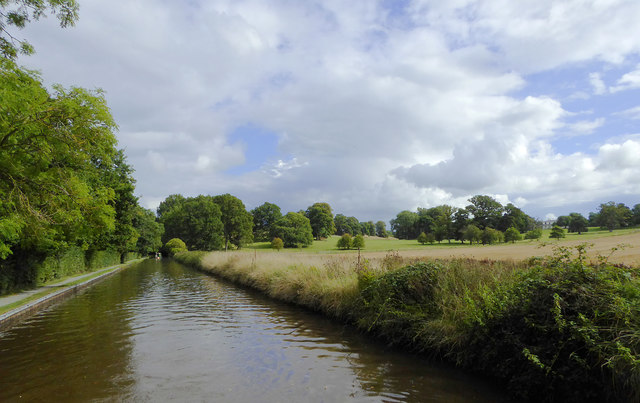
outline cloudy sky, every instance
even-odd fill
[[[22,65],[40,70],[46,82],[103,89],[119,127],[118,138],[136,172],[137,192],[144,207],[153,208],[170,193],[187,195],[233,193],[250,209],[267,201],[279,204],[284,212],[304,209],[316,201],[329,201],[335,212],[355,216],[362,220],[389,220],[402,210],[446,204],[465,206],[474,194],[490,194],[503,203],[512,202],[534,217],[595,211],[600,203],[613,200],[632,206],[640,201],[640,2],[636,0],[448,0],[349,0],[191,0],[187,1],[145,0],[128,1],[80,0],[80,19],[74,28],[60,29],[54,17],[35,22],[17,34],[33,43],[38,54],[20,59]]]

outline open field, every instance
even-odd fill
[[[625,245],[611,255],[610,261],[629,265],[640,266],[640,229],[636,228],[630,229],[618,230],[611,232],[593,228],[588,232],[580,235],[567,233],[567,237],[559,241],[548,239],[549,230],[544,231],[542,239],[538,241],[529,240],[516,242],[515,244],[477,245],[462,244],[458,242],[422,245],[414,240],[400,240],[392,238],[365,237],[366,246],[362,251],[362,256],[368,259],[375,260],[382,258],[392,251],[398,251],[403,258],[416,259],[425,257],[446,258],[450,257],[501,260],[521,260],[536,256],[544,256],[552,254],[555,245],[573,247],[582,243],[594,244],[589,249],[589,255],[593,258],[598,255],[608,256],[614,248]],[[354,250],[345,251],[337,249],[336,244],[339,236],[332,236],[326,240],[314,241],[313,245],[307,248],[297,249],[284,249],[279,252],[271,250],[269,242],[251,244],[248,249],[277,253],[292,253],[305,255],[322,254],[354,254]]]

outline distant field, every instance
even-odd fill
[[[630,245],[616,252],[611,256],[611,261],[634,265],[640,265],[640,228],[616,230],[612,232],[591,227],[588,232],[580,235],[574,234],[569,234],[558,242],[549,238],[550,230],[544,230],[540,241],[519,241],[514,244],[476,245],[462,244],[456,241],[422,245],[415,240],[400,240],[392,238],[365,237],[365,248],[361,251],[366,258],[379,258],[391,251],[399,251],[402,256],[407,258],[416,257],[467,257],[481,259],[507,259],[520,260],[535,256],[541,256],[551,254],[553,250],[553,245],[574,246],[584,242],[594,244],[590,249],[590,255],[610,255],[611,249],[623,244]],[[354,249],[346,252],[335,247],[339,236],[333,236],[325,240],[315,241],[311,247],[296,249],[284,249],[278,253],[328,254],[336,254],[355,253]],[[271,249],[268,241],[250,245],[246,249],[251,249],[276,252]]]

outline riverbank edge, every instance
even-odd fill
[[[526,263],[527,268],[515,277],[519,280],[510,284],[497,284],[497,288],[474,304],[472,323],[464,325],[464,337],[443,339],[425,327],[415,327],[411,324],[429,318],[429,305],[433,295],[429,290],[437,273],[454,269],[456,259],[411,264],[386,273],[358,273],[356,282],[349,281],[344,291],[336,293],[326,284],[316,284],[318,269],[311,264],[281,264],[266,278],[253,253],[243,257],[236,254],[221,259],[208,252],[186,252],[175,257],[179,262],[201,271],[259,291],[277,300],[292,303],[352,325],[391,344],[453,363],[459,368],[489,376],[499,382],[508,382],[508,388],[519,401],[550,401],[563,396],[569,401],[637,401],[640,397],[639,379],[640,367],[636,347],[623,346],[615,336],[613,340],[603,340],[593,351],[606,353],[609,360],[592,362],[576,367],[579,371],[549,375],[549,368],[545,363],[549,353],[560,354],[565,350],[563,337],[573,340],[585,329],[580,323],[576,323],[565,300],[567,290],[556,288],[559,284],[577,284],[586,280],[585,286],[608,286],[613,278],[615,283],[608,288],[614,300],[621,295],[618,285],[630,285],[632,271],[636,285],[640,268],[606,265],[584,266],[579,258],[572,260],[561,254],[543,264],[537,258]],[[528,319],[537,319],[531,314],[544,316],[542,335],[550,336],[543,346],[547,350],[522,348],[524,340],[517,341],[515,351],[510,344],[510,336],[527,336],[530,332]],[[631,322],[617,330],[619,336],[624,333],[635,338],[640,330],[637,313],[633,309],[625,314]],[[547,305],[540,304],[531,312],[526,298],[545,296]],[[506,302],[513,315],[495,315]],[[639,306],[638,295],[634,293],[628,301]],[[474,261],[480,264],[488,263],[492,266],[500,261]],[[573,353],[560,358],[572,360]],[[556,292],[549,295],[540,294],[551,290]],[[295,274],[287,279],[285,272]],[[524,330],[516,325],[526,324]],[[411,310],[419,306],[420,312]],[[557,380],[563,380],[559,387]]]
[[[60,289],[51,289],[51,292],[35,300],[27,302],[0,315],[0,332],[7,329],[26,319],[41,310],[62,301],[95,284],[125,269],[142,261],[147,258],[136,259],[117,265],[96,270],[90,273],[85,273],[89,275],[102,271],[105,272],[79,283],[70,285]],[[30,296],[25,296],[25,301]]]

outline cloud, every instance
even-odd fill
[[[593,88],[593,93],[597,95],[601,95],[605,93],[606,93],[607,88],[599,73],[590,73],[589,76],[589,81]]]
[[[630,108],[617,113],[615,114],[617,115],[625,117],[634,120],[639,120],[640,118],[640,106]]]
[[[441,204],[466,205],[468,196],[484,192],[547,213],[548,207],[594,200],[603,195],[639,192],[628,157],[633,145],[608,140],[623,133],[607,133],[606,116],[570,123],[565,121],[576,114],[559,100],[531,92],[531,76],[566,69],[570,76],[590,78],[572,91],[581,102],[589,102],[587,94],[603,94],[606,88],[597,63],[621,64],[640,52],[639,2],[616,2],[469,0],[439,2],[416,0],[390,10],[386,2],[328,0],[303,2],[249,0],[176,3],[156,0],[141,0],[114,7],[107,2],[86,1],[76,28],[61,30],[51,18],[29,25],[23,32],[39,53],[20,62],[39,68],[48,82],[103,88],[120,130],[118,137],[136,171],[137,189],[145,205],[152,206],[173,192],[186,195],[231,193],[241,197],[250,208],[269,200],[295,212],[321,200],[330,202],[335,211],[368,219],[388,219],[404,209]],[[253,171],[231,175],[228,171],[248,165],[248,145],[232,136],[239,127],[258,127],[274,135],[274,144]],[[594,142],[607,145],[590,154],[583,150],[561,154],[550,145],[567,132],[599,136]],[[633,88],[638,70],[621,76],[614,87]],[[611,175],[617,168],[625,174]],[[630,108],[625,116],[636,116]],[[588,103],[583,109],[598,108]]]
[[[610,91],[613,93],[625,90],[640,88],[640,65],[638,65],[636,69],[625,74],[617,81],[617,85],[610,88]]]

